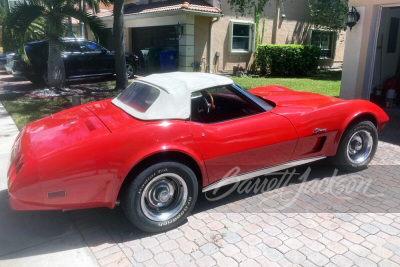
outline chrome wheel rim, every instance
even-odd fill
[[[188,193],[187,186],[183,178],[176,174],[170,173],[166,173],[155,177],[146,185],[141,196],[141,208],[145,216],[149,219],[155,221],[163,221],[171,219],[181,211],[187,199]]]
[[[128,77],[131,77],[133,75],[134,71],[134,69],[132,65],[128,64],[126,64],[126,72]]]
[[[365,130],[361,130],[354,133],[349,140],[347,147],[347,156],[351,163],[357,164],[361,164],[365,162],[368,158],[371,153],[373,146],[373,139],[371,133]]]

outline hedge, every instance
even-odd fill
[[[321,51],[319,47],[311,45],[296,45],[292,44],[284,45],[275,45],[267,44],[265,45],[259,45],[255,57],[255,61],[262,73],[267,73],[267,69],[270,70],[271,74],[275,76],[286,76],[307,75],[316,72],[318,66],[319,58],[321,54]]]

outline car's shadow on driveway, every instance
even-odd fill
[[[400,145],[400,140],[399,136],[400,132],[400,108],[388,108],[384,111],[388,114],[389,118],[389,122],[388,123],[379,134],[379,140],[382,141],[393,144],[394,145]]]
[[[0,259],[11,259],[30,256],[63,251],[88,245],[95,250],[107,244],[127,242],[155,235],[143,232],[132,225],[125,216],[119,206],[112,210],[104,208],[70,211],[12,211],[7,203],[8,194],[7,190],[1,190],[0,195]],[[260,198],[272,194],[277,190],[282,190],[286,187],[298,187],[299,180],[297,176],[267,192],[238,193],[236,189],[224,198],[214,201],[207,200],[211,197],[201,193],[192,214],[203,212],[226,212],[232,212],[226,208],[232,203],[256,196]],[[310,166],[313,170],[307,180],[308,183],[314,180],[332,177],[332,168],[326,168],[325,161],[320,162],[321,166],[317,164]],[[302,166],[295,171],[301,173],[307,171],[307,166]],[[231,186],[227,186],[219,191],[219,195],[230,190]],[[68,241],[73,237],[86,241],[78,242]],[[51,246],[41,246],[43,244],[53,242]],[[254,207],[257,208],[257,203],[253,203]],[[262,177],[261,181],[266,180]]]

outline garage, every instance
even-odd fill
[[[166,26],[140,27],[141,28],[131,28],[132,48],[133,53],[141,57],[142,68],[144,68],[150,73],[158,72],[160,70],[159,53],[164,51],[169,51],[171,56],[174,57],[169,61],[179,58],[179,34],[176,29],[176,25],[168,25]],[[168,66],[172,70],[176,70],[178,61],[175,60],[175,65]],[[172,61],[167,63],[173,63]]]

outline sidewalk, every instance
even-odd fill
[[[14,122],[0,102],[0,241],[0,266],[86,266],[99,266],[91,251],[87,247],[84,240],[67,213],[59,212],[54,212],[50,214],[45,212],[16,212],[9,209],[7,202],[7,171],[11,147],[15,139],[19,132]]]
[[[7,189],[7,171],[9,158],[9,154],[13,143],[15,139],[19,132],[14,122],[0,102],[0,190]]]

